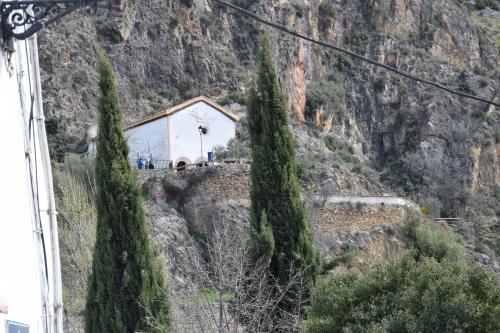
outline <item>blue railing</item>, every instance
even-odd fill
[[[180,165],[176,167],[172,164],[174,163],[170,160],[157,160],[153,159],[152,162],[143,159],[141,165],[137,159],[129,159],[132,168],[146,171],[151,170],[164,170],[181,171],[201,168],[206,167],[223,167],[224,165],[241,164],[249,165],[251,161],[246,159],[227,159],[216,161],[207,161],[189,164]]]

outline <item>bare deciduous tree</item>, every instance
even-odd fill
[[[185,261],[175,270],[181,270],[186,278],[180,284],[177,278],[173,278],[170,287],[172,291],[171,299],[173,308],[172,329],[177,332],[210,332],[227,333],[250,332],[297,332],[301,320],[302,306],[306,300],[297,302],[300,306],[294,311],[289,313],[278,313],[278,305],[285,297],[289,297],[289,290],[303,290],[301,274],[291,271],[290,282],[285,288],[277,283],[269,283],[270,275],[266,266],[251,261],[247,244],[248,230],[227,219],[212,215],[214,223],[206,223],[212,227],[206,230],[201,245],[191,244]],[[302,292],[293,296],[301,300]]]

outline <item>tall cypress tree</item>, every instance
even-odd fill
[[[154,257],[148,237],[139,186],[132,174],[128,159],[129,148],[122,132],[122,116],[119,105],[112,66],[105,57],[101,56],[99,60],[100,81],[99,130],[97,141],[96,172],[97,196],[97,232],[92,271],[89,283],[85,316],[87,333],[117,332],[130,333],[140,329],[155,331],[150,326],[150,320],[154,318],[156,324],[167,325],[169,308],[164,279],[159,263]]]
[[[312,243],[312,238],[308,223],[306,207],[300,196],[300,189],[297,179],[293,136],[288,126],[288,114],[284,95],[279,86],[271,55],[269,38],[265,36],[262,41],[256,82],[250,92],[248,110],[248,119],[252,153],[251,182],[251,245],[255,257],[268,262],[272,274],[281,285],[288,285],[291,271],[301,271],[305,279],[306,296],[320,269],[319,256]],[[293,301],[282,304],[285,308],[293,307]]]

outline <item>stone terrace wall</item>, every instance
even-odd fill
[[[250,172],[249,165],[227,165],[221,168],[217,168],[215,173],[211,174],[196,186],[192,189],[198,194],[205,194],[223,199],[240,200],[250,200]],[[190,169],[189,172],[193,172]]]
[[[416,209],[415,205],[403,199],[395,197],[344,196],[325,196],[307,195],[303,198],[308,202],[311,220],[318,230],[324,232],[348,229],[362,231],[367,230],[377,225],[388,224],[399,224],[404,218],[407,209]],[[144,183],[149,180],[153,196],[157,198],[162,198],[169,195],[163,192],[160,181],[150,181],[155,179],[159,180],[163,177],[177,178],[184,183],[186,197],[208,197],[216,199],[239,201],[248,201],[250,188],[250,172],[249,165],[226,165],[222,167],[187,170],[178,173],[164,170],[155,171],[151,170],[138,172],[139,183]]]
[[[319,233],[330,232],[341,230],[347,230],[366,231],[378,225],[388,225],[399,224],[405,219],[407,207],[400,205],[371,204],[331,203],[324,204],[317,202],[310,204],[310,209],[311,221]]]
[[[317,201],[312,203],[309,210],[311,217],[310,222],[316,246],[325,257],[330,259],[337,258],[347,255],[351,255],[353,259],[337,268],[338,271],[352,270],[365,271],[374,263],[394,258],[400,255],[403,246],[400,240],[399,227],[406,217],[408,208],[403,205],[396,205],[328,202],[324,203]]]
[[[392,258],[399,255],[402,249],[398,227],[404,220],[408,210],[416,209],[412,203],[402,199],[392,197],[343,196],[303,196],[308,203],[312,231],[316,245],[326,258],[337,258],[354,253],[354,259],[337,270],[352,269],[363,271],[375,262]],[[227,219],[245,228],[249,225],[249,210],[250,172],[247,165],[227,165],[221,168],[208,168],[184,171],[179,173],[168,171],[143,171],[138,174],[139,182],[145,183],[151,197],[160,202],[172,202],[179,194],[183,197],[181,210],[184,218],[201,234],[211,227],[221,219]],[[165,187],[165,183],[169,183],[170,189]]]

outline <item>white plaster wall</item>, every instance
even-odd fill
[[[169,116],[170,120],[171,150],[171,160],[175,163],[181,158],[188,158],[193,163],[201,158],[201,149],[200,136],[198,128],[201,125],[208,128],[208,133],[203,136],[203,157],[206,161],[208,151],[213,151],[213,146],[220,145],[226,146],[229,140],[235,136],[235,122],[224,114],[203,102],[198,102],[188,107]]]
[[[9,61],[7,52],[0,47],[0,230],[0,296],[8,305],[8,314],[0,314],[0,333],[5,333],[7,320],[28,324],[31,332],[59,332],[56,327],[54,313],[54,304],[58,303],[56,280],[60,277],[59,267],[54,261],[57,245],[57,230],[51,222],[49,213],[53,212],[51,172],[47,162],[48,154],[43,123],[44,122],[39,83],[37,46],[36,38],[26,41],[16,41]],[[31,138],[28,124],[31,104],[31,96],[33,96],[33,117],[31,131]],[[42,237],[45,244],[45,255],[42,246]],[[31,91],[28,77],[31,79]],[[47,311],[42,307],[47,304]]]
[[[138,156],[149,156],[148,147],[149,144],[149,150],[153,156],[153,160],[168,160],[167,148],[168,142],[167,121],[166,117],[164,117],[125,131],[125,135],[127,139],[130,149],[129,158],[133,160],[137,159]]]

